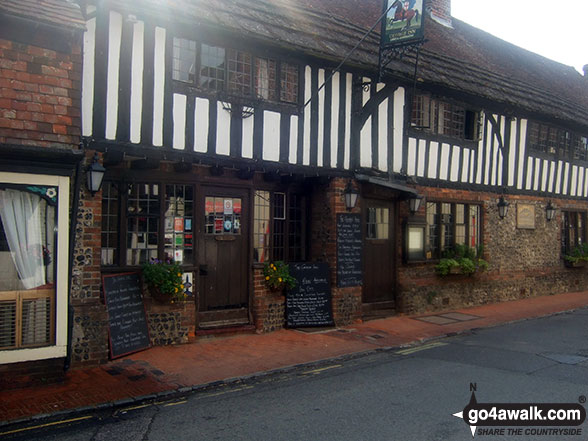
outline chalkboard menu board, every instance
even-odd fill
[[[361,286],[363,282],[362,269],[362,238],[361,215],[357,214],[345,214],[337,214],[337,287]]]
[[[292,328],[299,327],[307,327],[330,326],[334,325],[332,310],[331,295],[329,279],[329,267],[327,263],[289,263],[290,274],[296,279],[296,286],[288,291],[286,297],[286,310],[287,326]]]
[[[103,276],[103,286],[108,316],[111,359],[116,358],[145,349],[150,348],[150,341],[145,310],[142,298],[141,282],[139,273],[125,273],[113,275]]]

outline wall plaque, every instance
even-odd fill
[[[535,206],[530,204],[517,204],[517,228],[522,229],[535,229]]]

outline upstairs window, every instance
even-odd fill
[[[567,130],[546,124],[530,121],[528,126],[527,141],[530,148],[535,151],[565,158],[569,158],[575,160],[588,160],[588,138]]]
[[[181,38],[174,38],[173,45],[173,59],[172,78],[177,81],[194,85],[204,91],[213,92],[224,92],[233,96],[249,97],[270,101],[296,104],[298,100],[299,88],[299,66],[274,59],[258,57],[248,52],[209,45]]]
[[[416,129],[422,130],[433,134],[442,135],[468,140],[478,140],[480,132],[480,114],[461,105],[443,101],[425,94],[416,94],[413,98],[413,102],[411,120],[411,126]]]

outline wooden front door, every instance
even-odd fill
[[[199,302],[198,321],[200,327],[225,326],[248,323],[248,236],[249,200],[247,191],[243,190],[202,187],[200,205],[202,223],[199,227],[198,256],[199,288]]]
[[[394,216],[393,203],[386,200],[364,199],[363,223],[364,235],[364,271],[363,302],[367,309],[394,309],[395,289],[395,276],[394,233],[393,224]]]

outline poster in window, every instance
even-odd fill
[[[242,214],[241,213],[241,199],[234,199],[233,202],[233,210],[236,215]]]
[[[192,229],[192,220],[190,219],[185,219],[185,226],[184,224],[185,231],[191,231]]]
[[[183,232],[184,230],[184,219],[181,217],[176,217],[174,220],[174,231],[177,232]]]
[[[517,228],[522,229],[535,229],[535,206],[530,204],[517,204]]]
[[[182,263],[183,261],[183,250],[181,249],[176,249],[174,252],[174,261],[177,263]]]
[[[388,11],[382,23],[381,40],[381,47],[384,48],[413,44],[424,40],[424,18],[423,16],[425,0],[384,0],[384,11]]]
[[[233,200],[231,199],[225,199],[223,205],[224,209],[223,214],[226,215],[232,215],[233,213]]]

